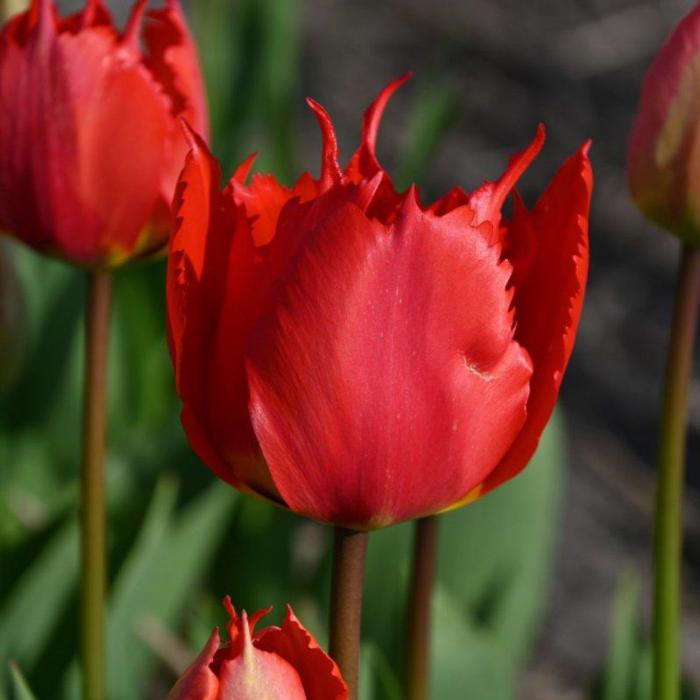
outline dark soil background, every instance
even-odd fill
[[[571,458],[547,621],[522,684],[522,698],[581,699],[605,660],[611,600],[620,572],[632,566],[644,579],[642,599],[648,599],[653,480],[661,383],[679,246],[676,240],[656,229],[639,214],[628,195],[625,173],[626,144],[644,72],[651,56],[692,2],[631,2],[623,0],[544,0],[527,4],[516,0],[351,0],[318,0],[305,4],[302,43],[302,89],[325,104],[335,119],[344,153],[349,154],[357,142],[361,112],[382,85],[408,69],[416,72],[416,83],[434,78],[453,81],[460,99],[459,114],[425,181],[435,195],[458,183],[470,188],[499,175],[510,154],[527,144],[540,120],[547,125],[549,142],[520,187],[531,202],[558,166],[585,138],[592,137],[596,183],[591,224],[591,268],[588,295],[577,347],[563,388],[562,402],[568,421]],[[692,389],[685,586],[684,649],[687,674],[700,687],[700,376],[696,370]],[[396,161],[413,89],[411,83],[398,94],[388,111],[380,139],[380,152],[389,168]],[[304,164],[315,165],[319,142],[312,119],[299,119],[308,131]]]

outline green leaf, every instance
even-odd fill
[[[139,634],[139,630],[153,620],[167,627],[174,625],[182,615],[188,598],[205,575],[217,548],[226,532],[226,524],[232,513],[237,497],[235,491],[221,482],[216,482],[193,501],[176,517],[173,512],[176,494],[175,484],[165,477],[160,481],[135,546],[124,564],[114,585],[110,601],[108,637],[108,668],[120,670],[108,677],[109,697],[115,700],[125,700],[143,696],[145,679],[157,660]]]
[[[11,683],[11,700],[36,700],[17,664],[13,662],[9,662],[9,668]]]
[[[602,700],[630,700],[641,697],[635,690],[638,675],[639,657],[637,609],[638,605],[639,587],[638,577],[632,571],[625,571],[621,576],[617,586],[613,608],[611,639],[607,671],[603,685]]]
[[[31,668],[50,639],[54,626],[76,585],[78,565],[78,524],[72,521],[60,529],[39,554],[3,601],[0,613],[0,658],[16,658],[24,667]]]
[[[521,474],[479,501],[444,516],[441,523],[438,569],[439,580],[452,597],[467,607],[482,626],[493,634],[500,647],[509,652],[507,657],[513,666],[520,665],[535,631],[543,608],[553,551],[555,525],[559,510],[565,456],[561,419],[556,415],[546,430],[536,455]]]
[[[361,660],[361,669],[359,695],[360,700],[402,700],[403,696],[399,680],[394,673],[387,659],[380,649],[374,643],[366,643],[362,645]]]
[[[470,617],[455,599],[442,587],[437,587],[434,603],[434,618],[431,648],[432,683],[432,696],[441,700],[492,700],[511,700],[514,696],[514,674],[510,673],[507,652],[497,639],[471,622]]]

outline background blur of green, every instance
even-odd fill
[[[224,621],[221,597],[230,592],[237,606],[250,610],[273,604],[277,622],[287,601],[323,643],[326,626],[330,537],[326,529],[241,495],[215,479],[190,451],[181,429],[164,332],[163,262],[120,271],[116,281],[110,368],[108,473],[110,534],[109,699],[162,698],[214,626]],[[77,507],[84,282],[81,273],[5,242],[0,279],[0,659],[4,689],[11,697],[26,698],[17,672],[9,673],[8,661],[15,661],[37,698],[77,699]],[[554,543],[560,518],[566,454],[562,416],[551,425],[535,460],[525,473],[486,500],[444,517],[435,612],[434,691],[435,700],[507,700],[519,697],[518,680],[541,630]],[[214,151],[228,173],[250,150],[259,152],[257,167],[290,182],[303,168],[317,169],[317,162],[301,161],[300,131],[307,135],[315,122],[302,108],[305,67],[301,30],[302,0],[202,0],[192,4],[190,15],[200,46],[210,94]],[[362,700],[399,699],[405,582],[409,558],[411,526],[401,526],[371,536],[365,609]],[[409,60],[395,72],[421,68],[401,99],[401,135],[385,129],[393,171],[400,186],[416,181],[432,193],[431,165],[456,127],[464,102],[454,78],[459,68],[448,53],[425,69]],[[603,700],[644,700],[648,695],[647,649],[636,626],[637,577],[632,572],[622,577],[615,599],[609,669],[582,689]],[[369,95],[383,85],[369,74],[361,90]],[[365,102],[352,106],[358,127]],[[337,95],[314,94],[320,101],[333,103]]]

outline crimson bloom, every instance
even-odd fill
[[[271,609],[262,610],[249,617],[244,613],[239,617],[229,598],[225,597],[224,604],[229,614],[228,633],[230,642],[222,647],[218,630],[213,631],[207,644],[197,659],[186,671],[169,694],[167,700],[310,700],[348,700],[347,687],[335,663],[319,646],[314,638],[304,627],[288,606],[282,627],[268,627],[256,633],[255,626]]]
[[[637,204],[644,214],[663,227],[696,246],[700,243],[700,80],[697,67],[700,56],[700,5],[696,7],[680,22],[654,59],[646,75],[637,115],[632,133],[628,157],[628,173],[631,192]]]
[[[188,31],[178,0],[168,0],[164,8],[145,11],[147,0],[138,0],[124,32],[118,32],[102,0],[88,0],[82,12],[60,18],[51,0],[33,0],[30,9],[9,21],[0,36],[0,230],[5,230],[40,251],[88,267],[111,267],[165,248],[171,225],[170,202],[187,148],[178,119],[184,117],[204,135],[207,128],[207,110],[195,46]]]
[[[171,243],[168,277],[169,330],[184,427],[197,454],[223,479],[241,489],[261,495],[311,518],[359,529],[371,529],[455,507],[485,493],[517,474],[529,461],[553,409],[578,327],[588,267],[588,213],[593,179],[585,145],[563,165],[532,211],[515,195],[512,219],[502,218],[501,208],[514,185],[544,144],[542,126],[531,145],[512,159],[503,177],[469,194],[457,186],[431,205],[421,204],[415,187],[400,195],[375,157],[375,141],[384,105],[406,76],[387,86],[366,113],[361,145],[344,170],[339,168],[334,130],[324,109],[309,99],[323,131],[323,155],[320,179],[305,174],[289,189],[269,175],[256,175],[246,184],[251,158],[241,166],[222,194],[219,167],[196,135],[176,194],[178,224]]]

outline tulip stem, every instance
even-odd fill
[[[655,524],[654,569],[653,638],[654,700],[677,700],[680,696],[680,609],[682,553],[682,508],[686,436],[688,393],[700,300],[700,249],[684,246],[678,276],[673,318],[667,355],[664,402],[661,426]]]
[[[336,661],[349,689],[349,700],[357,700],[358,693],[362,606],[365,562],[368,540],[368,533],[336,527],[334,531],[334,545],[331,590],[330,633],[329,651],[332,658]]]
[[[430,695],[430,644],[432,599],[434,586],[439,525],[439,516],[430,516],[418,520],[415,524],[413,559],[410,588],[407,611],[407,650],[405,674],[406,692],[407,700],[427,700]]]
[[[81,652],[83,700],[105,700],[105,601],[106,579],[106,534],[104,458],[105,454],[107,361],[109,338],[109,323],[111,300],[111,275],[106,272],[89,272],[86,313],[84,410],[81,509],[81,532],[82,542],[81,565]]]

